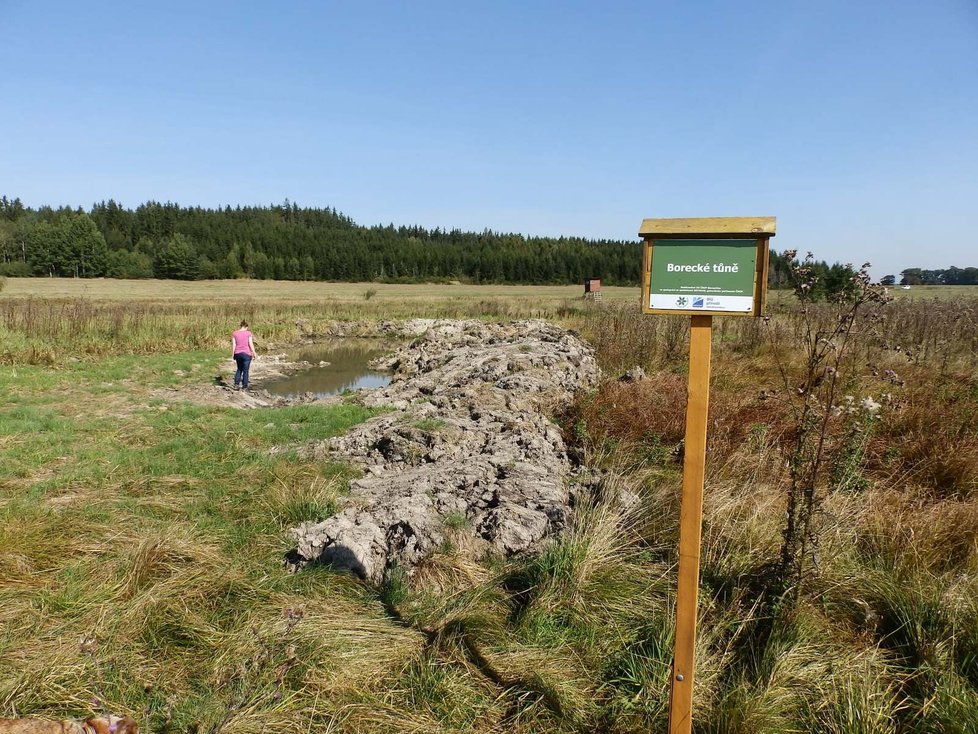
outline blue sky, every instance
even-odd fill
[[[974,210],[978,207],[978,4],[977,0],[774,2],[283,2],[0,2],[0,192],[29,203],[83,205],[112,197],[130,207],[149,199],[207,206],[295,201],[303,205],[334,206],[362,224],[388,223],[634,239],[643,217],[777,215],[776,249],[812,250],[821,259],[874,263],[877,276],[912,266],[978,265]]]

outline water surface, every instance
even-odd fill
[[[386,386],[390,381],[390,375],[370,369],[367,364],[370,360],[396,349],[396,344],[375,339],[344,338],[310,345],[287,355],[291,360],[308,362],[314,366],[278,381],[266,383],[262,387],[272,394],[287,397],[292,397],[302,394],[311,393],[321,398],[352,390]],[[321,361],[330,362],[328,366],[321,367],[317,366]]]

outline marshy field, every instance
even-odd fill
[[[135,716],[145,732],[643,732],[664,730],[668,700],[686,384],[688,318],[640,314],[638,288],[607,288],[600,302],[584,301],[578,287],[134,281],[8,278],[0,301],[0,715],[82,717],[101,711]],[[694,730],[701,733],[978,733],[978,289],[919,287],[884,298],[867,292],[846,303],[801,303],[789,292],[774,294],[766,318],[715,318]],[[283,563],[295,523],[334,514],[359,470],[342,462],[282,449],[342,434],[385,409],[365,406],[353,393],[328,402],[252,409],[184,400],[187,387],[211,387],[227,366],[229,333],[247,318],[263,352],[287,349],[350,323],[416,318],[508,320],[539,318],[573,330],[593,347],[604,378],[550,416],[597,489],[577,502],[570,526],[535,553],[476,559],[466,552],[465,525],[409,578],[394,575],[379,587],[317,565],[291,574]],[[618,379],[637,366],[644,378]]]

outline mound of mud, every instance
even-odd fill
[[[378,583],[395,566],[409,572],[422,559],[445,542],[450,531],[468,530],[483,551],[510,554],[530,549],[543,538],[565,526],[570,506],[568,479],[572,469],[560,432],[546,414],[569,399],[576,390],[593,385],[600,375],[591,349],[571,333],[541,320],[496,324],[471,321],[417,320],[400,324],[401,333],[423,333],[413,342],[372,365],[395,374],[390,385],[362,395],[364,404],[394,409],[363,424],[346,435],[305,449],[314,455],[351,458],[365,469],[365,477],[352,483],[346,507],[324,522],[306,522],[291,531],[298,544],[290,562],[296,567],[320,560]]]

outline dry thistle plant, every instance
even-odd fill
[[[829,309],[817,307],[814,302],[817,281],[811,252],[799,263],[795,251],[785,251],[791,265],[790,273],[795,292],[801,304],[801,343],[803,347],[803,360],[800,366],[791,364],[778,341],[773,344],[773,351],[782,384],[779,398],[787,402],[794,416],[795,428],[787,459],[786,511],[776,583],[781,594],[791,591],[795,599],[799,598],[806,575],[818,566],[818,520],[827,491],[826,471],[847,445],[851,448],[867,424],[873,420],[882,406],[871,395],[860,398],[842,394],[845,388],[858,386],[859,369],[853,357],[858,342],[872,325],[873,319],[859,319],[868,311],[885,303],[888,299],[883,288],[871,282],[868,262],[854,272]]]

